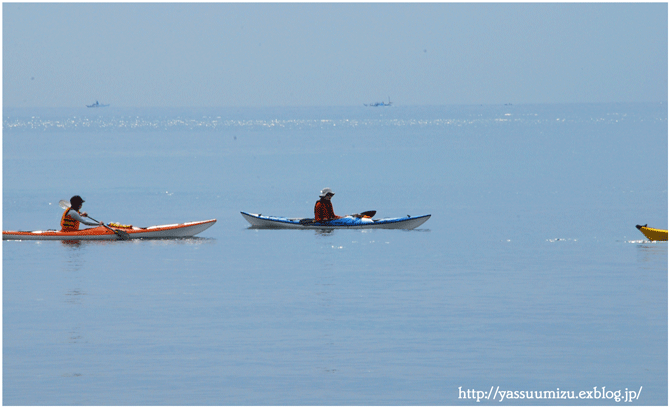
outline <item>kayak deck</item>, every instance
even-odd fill
[[[115,240],[120,238],[110,229],[103,226],[97,227],[65,232],[56,230],[36,231],[3,231],[3,240]],[[131,239],[152,238],[173,238],[190,237],[202,232],[212,226],[216,222],[216,218],[210,220],[191,222],[176,224],[160,225],[143,228],[137,227],[121,227],[113,229],[127,233]]]
[[[668,241],[668,230],[664,230],[652,228],[648,228],[646,224],[644,226],[640,225],[636,225],[636,228],[642,232],[650,241]]]
[[[358,218],[349,216],[334,220],[322,222],[316,222],[312,219],[290,218],[285,217],[269,216],[245,212],[241,212],[242,216],[251,224],[251,228],[264,229],[405,229],[409,230],[417,228],[429,219],[431,215],[413,216],[394,218],[384,218],[378,219],[364,218]]]

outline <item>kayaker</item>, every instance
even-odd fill
[[[323,188],[320,193],[320,199],[316,203],[314,209],[314,215],[315,221],[325,221],[342,218],[342,217],[335,215],[331,201],[331,198],[335,195],[330,188]]]
[[[91,226],[103,225],[103,222],[96,223],[96,222],[87,221],[84,217],[87,217],[87,213],[79,211],[84,201],[80,196],[76,195],[70,199],[71,207],[65,210],[61,219],[61,231],[78,231],[80,223]]]

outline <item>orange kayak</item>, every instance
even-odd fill
[[[3,240],[113,240],[120,239],[118,235],[108,228],[103,226],[94,227],[76,231],[64,232],[55,230],[35,231],[3,231]],[[190,237],[202,232],[212,226],[216,222],[216,218],[210,220],[200,221],[177,224],[161,225],[144,228],[130,226],[118,227],[112,227],[113,229],[127,233],[131,239],[140,238],[173,238]]]

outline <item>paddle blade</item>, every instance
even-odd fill
[[[127,232],[115,229],[110,228],[119,238],[123,240],[127,240],[131,239],[130,235]]]
[[[69,209],[71,207],[70,203],[64,200],[60,200],[59,202],[59,206],[64,209]]]

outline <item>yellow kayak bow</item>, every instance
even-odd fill
[[[647,224],[643,225],[636,225],[636,228],[640,230],[649,240],[654,241],[668,241],[668,230],[663,230],[651,228],[647,227]]]

